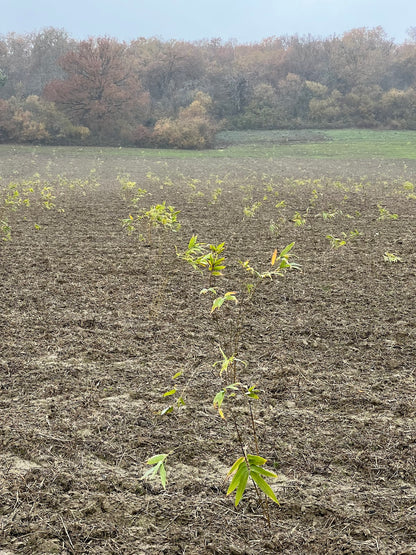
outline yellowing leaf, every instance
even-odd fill
[[[275,249],[272,256],[271,261],[271,262],[272,267],[275,263],[277,256],[277,249]]]

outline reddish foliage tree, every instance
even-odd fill
[[[118,138],[128,127],[141,121],[147,116],[149,101],[148,95],[143,92],[126,45],[107,38],[99,38],[80,42],[76,51],[69,52],[61,58],[60,65],[67,74],[67,80],[56,80],[48,84],[44,90],[44,97],[56,103],[71,119],[75,123],[88,127],[99,141],[111,141]]]

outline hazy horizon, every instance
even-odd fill
[[[399,43],[406,39],[408,29],[416,24],[416,2],[412,0],[359,0],[294,0],[288,4],[275,0],[240,1],[212,0],[208,3],[179,0],[173,3],[166,0],[144,0],[139,3],[132,0],[94,0],[88,3],[78,0],[62,3],[50,0],[18,0],[3,7],[0,29],[2,35],[12,32],[23,34],[40,31],[48,27],[63,28],[72,37],[79,40],[92,36],[109,36],[122,41],[128,41],[141,37],[158,37],[165,40],[173,39],[191,41],[215,38],[234,40],[240,43],[259,42],[267,37],[289,35],[310,35],[323,38],[333,35],[340,35],[349,30],[360,27],[372,28],[382,26],[388,37]]]

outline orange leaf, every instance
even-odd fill
[[[277,249],[275,249],[272,256],[271,261],[271,262],[272,267],[275,263],[277,256]]]

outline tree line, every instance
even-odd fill
[[[212,146],[217,129],[336,128],[350,127],[416,129],[416,28],[410,28],[408,40],[398,44],[389,39],[381,26],[373,29],[359,28],[326,38],[290,36],[271,37],[255,43],[243,44],[215,39],[191,42],[153,38],[139,38],[128,43],[105,37],[76,41],[63,29],[47,28],[39,32],[21,35],[10,33],[0,37],[0,142],[33,142],[49,144],[88,144],[206,148]]]

